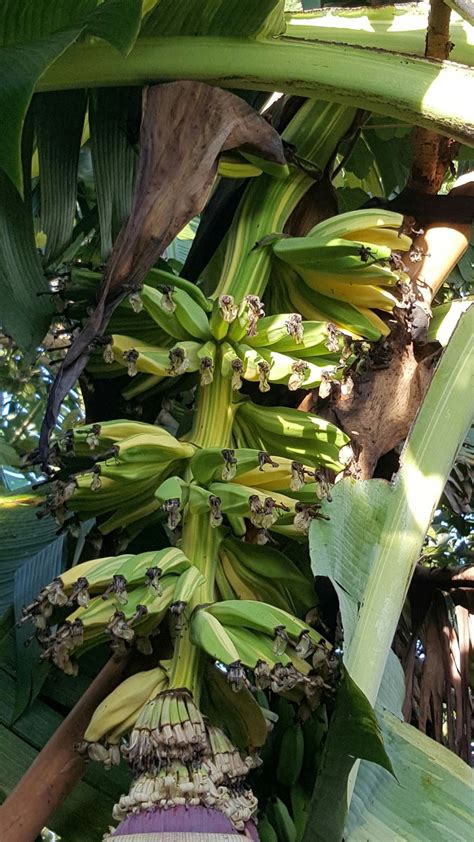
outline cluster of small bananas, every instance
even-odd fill
[[[307,531],[311,519],[319,514],[319,501],[330,494],[327,471],[340,472],[351,455],[347,437],[336,426],[311,414],[284,407],[260,408],[254,402],[242,400],[236,409],[232,435],[239,447],[230,449],[208,448],[198,449],[190,442],[178,440],[160,426],[122,420],[79,428],[62,439],[65,466],[71,452],[77,457],[92,458],[92,465],[65,480],[56,480],[48,484],[45,511],[53,513],[60,524],[69,523],[67,517],[70,507],[83,517],[110,515],[99,524],[103,534],[155,516],[166,520],[170,532],[178,539],[180,525],[187,510],[193,513],[209,513],[211,527],[220,527],[225,516],[237,535],[246,534],[245,518],[257,529],[257,542],[266,543],[269,529],[293,537],[302,537]],[[185,481],[175,473],[186,461],[190,469],[189,480]]]
[[[67,674],[76,675],[78,670],[77,660],[71,658],[88,648],[108,640],[114,650],[122,651],[133,643],[145,654],[153,650],[149,639],[169,610],[179,618],[195,590],[205,579],[178,548],[168,548],[157,552],[146,552],[136,555],[129,554],[92,560],[73,567],[42,589],[37,598],[23,609],[22,622],[30,620],[36,628],[35,634],[43,650],[42,658],[49,660]],[[65,612],[77,605],[76,609],[65,616]]]
[[[297,692],[297,697],[310,699],[316,695],[320,697],[321,688],[330,690],[330,685],[325,683],[329,675],[329,664],[330,647],[321,635],[301,620],[288,612],[273,605],[252,600],[237,599],[223,601],[199,608],[193,612],[189,625],[191,641],[217,662],[226,665],[228,681],[236,692],[244,688],[270,689],[275,693]],[[311,666],[308,662],[308,658],[313,658]]]
[[[402,305],[403,291],[409,279],[403,257],[404,252],[409,261],[417,261],[419,256],[413,249],[413,238],[404,232],[405,219],[401,214],[377,209],[365,209],[342,214],[319,223],[304,237],[281,237],[272,244],[273,253],[278,260],[274,281],[284,288],[285,296],[305,318],[326,320],[355,335],[372,339],[388,334],[390,328],[374,311],[392,312],[395,307]]]
[[[48,486],[44,512],[53,514],[59,524],[64,524],[68,514],[68,509],[72,508],[82,517],[100,516],[106,513],[112,513],[108,520],[101,522],[101,531],[104,535],[115,529],[150,516],[159,510],[164,501],[154,495],[164,476],[178,469],[183,461],[191,457],[196,449],[192,444],[177,439],[161,426],[126,420],[116,420],[85,426],[69,431],[57,440],[57,456],[66,467],[70,458],[77,457],[93,463],[83,470],[71,474],[67,480],[53,480]]]

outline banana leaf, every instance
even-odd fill
[[[357,834],[349,839],[393,838],[398,829],[387,805],[397,812],[397,823],[403,817],[405,835],[395,836],[403,840],[434,838],[439,840],[469,838],[469,771],[461,761],[407,724],[396,720],[397,702],[392,714],[384,710],[403,685],[396,670],[391,645],[413,571],[421,550],[424,538],[458,450],[472,422],[473,410],[474,305],[459,317],[415,421],[401,457],[401,468],[393,481],[371,480],[362,482],[346,479],[335,486],[332,503],[322,506],[331,522],[315,521],[310,529],[310,548],[313,572],[330,578],[338,594],[344,633],[344,662],[352,678],[373,705],[378,698],[382,707],[379,719],[385,738],[386,747],[400,785],[381,772],[363,764],[361,782],[357,777],[355,803],[351,809],[348,826]],[[438,810],[443,809],[443,825],[439,823]],[[382,680],[388,665],[389,681]],[[448,785],[454,796],[445,798]],[[374,785],[374,774],[378,783],[376,789],[367,790]],[[406,810],[399,806],[402,799],[406,800]],[[450,835],[446,835],[446,824],[451,828]],[[379,785],[384,795],[379,799]]]

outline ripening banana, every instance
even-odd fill
[[[400,302],[393,294],[379,286],[360,284],[352,280],[342,280],[336,274],[331,281],[321,280],[318,272],[310,270],[301,270],[300,275],[306,285],[313,290],[331,298],[349,303],[357,307],[373,308],[391,312]]]
[[[341,235],[342,238],[349,239],[355,241],[362,241],[378,245],[383,245],[392,249],[392,251],[409,251],[412,246],[412,238],[405,234],[401,233],[393,228],[379,227],[375,227],[353,230],[349,234]]]
[[[97,742],[117,728],[132,714],[136,714],[149,698],[163,691],[167,682],[167,674],[160,666],[152,669],[134,674],[125,680],[108,695],[98,706],[94,712],[84,735],[85,740],[91,742]]]
[[[293,283],[290,292],[293,303],[305,317],[324,319],[335,324],[340,329],[357,338],[363,337],[374,341],[389,334],[390,329],[376,314],[354,306],[350,303],[339,300],[335,300],[310,288],[298,278],[298,282]]]
[[[348,236],[353,239],[351,232],[367,228],[379,228],[400,229],[404,222],[404,218],[402,214],[395,212],[378,208],[365,208],[340,214],[320,222],[310,230],[307,236],[311,236],[326,239]]]

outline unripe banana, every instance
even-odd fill
[[[205,578],[196,566],[189,566],[187,570],[186,570],[178,577],[173,595],[173,602],[188,603],[192,597],[197,588],[205,582]]]
[[[223,177],[240,179],[241,178],[250,178],[258,176],[262,174],[262,170],[258,167],[246,161],[240,156],[226,152],[220,155],[218,166],[218,175]]]
[[[138,339],[123,335],[114,334],[112,337],[112,350],[114,359],[122,365],[126,367],[130,376],[134,376],[138,372],[143,372],[162,377],[171,376],[170,367],[169,349],[165,348],[161,348],[145,343]]]
[[[262,816],[258,822],[258,833],[260,842],[280,842],[275,830],[266,816]]]
[[[83,577],[87,579],[89,587],[95,586],[100,588],[106,585],[110,580],[113,574],[119,571],[121,565],[131,558],[133,554],[124,554],[117,556],[106,557],[90,560],[74,566],[65,571],[61,575],[61,582],[64,589],[68,594],[79,578]]]
[[[293,340],[294,346],[303,341],[304,327],[301,322],[301,317],[296,313],[287,313],[271,316],[267,316],[260,319],[256,327],[255,335],[246,339],[247,344],[252,347],[267,347],[286,339]],[[322,332],[323,339],[328,335]]]
[[[134,524],[147,518],[156,513],[160,512],[161,506],[160,502],[152,497],[150,500],[150,491],[145,502],[138,502],[134,495],[127,503],[121,506],[105,521],[100,524],[100,530],[101,534],[106,535],[119,528],[124,528],[133,523]]]
[[[276,775],[279,782],[285,786],[291,787],[297,783],[301,772],[304,755],[304,738],[302,728],[300,722],[293,722],[284,732],[281,743]]]
[[[239,654],[232,641],[222,624],[218,620],[203,609],[198,607],[193,613],[189,624],[191,641],[215,660],[225,664],[229,664],[239,660]]]
[[[261,571],[257,575],[242,563],[239,557],[221,546],[219,553],[219,558],[223,573],[231,589],[231,593],[222,593],[222,599],[247,599],[268,602],[283,610],[291,612],[295,610],[292,595],[285,585],[267,576]]]
[[[170,459],[186,459],[191,457],[195,451],[195,447],[190,443],[178,440],[164,429],[160,427],[161,435],[146,433],[134,436],[122,442],[119,446],[119,458],[122,463],[152,461],[157,463],[170,461]]]
[[[274,636],[275,628],[283,626],[288,636],[297,641],[301,634],[305,633],[316,644],[324,642],[322,636],[302,621],[286,612],[271,605],[261,602],[257,603],[246,600],[234,600],[211,604],[205,610],[227,627],[241,626],[250,630],[263,633],[272,637]]]
[[[158,284],[174,287],[181,289],[188,293],[205,312],[210,312],[212,308],[212,303],[204,294],[200,287],[182,277],[160,269],[151,269],[144,280]]]
[[[272,547],[246,543],[228,537],[223,542],[219,551],[229,555],[233,566],[241,565],[247,573],[253,575],[257,581],[270,580],[270,583],[280,588],[286,587],[297,605],[301,607],[301,613],[307,612],[315,603],[315,595],[311,576],[305,576],[299,569],[286,555]],[[284,606],[280,606],[285,610]]]
[[[75,444],[86,443],[90,450],[91,446],[87,441],[87,439],[91,440],[95,447],[98,447],[99,441],[112,442],[118,442],[136,435],[144,433],[154,433],[159,437],[162,431],[161,427],[141,422],[125,419],[119,420],[101,422],[100,424],[92,424],[78,427],[74,431],[74,440]]]
[[[286,323],[292,315],[284,317],[266,317],[261,319],[257,327],[257,334],[253,337],[248,337],[246,342],[250,347],[257,348],[271,346],[271,350],[283,353],[304,355],[305,351],[320,349],[323,354],[327,353],[328,330],[326,322],[301,321],[301,338],[297,341],[295,337],[289,334],[285,326],[285,334],[277,321],[275,326],[268,324],[267,320],[284,318]]]
[[[287,163],[282,164],[259,156],[241,149],[240,154],[254,166],[259,168],[263,172],[275,178],[284,179],[288,177],[290,171]]]
[[[175,315],[177,320],[188,333],[191,336],[205,341],[211,338],[208,315],[203,309],[185,290],[177,288],[173,290],[172,297],[175,307]]]
[[[148,700],[150,696],[159,693],[167,680],[167,674],[160,666],[152,669],[134,674],[125,680],[108,695],[97,707],[90,721],[84,736],[85,741],[97,742],[122,724],[132,714],[136,713]]]
[[[141,300],[145,309],[157,324],[170,336],[178,340],[190,340],[194,335],[185,330],[177,318],[174,312],[170,310],[168,304],[169,296],[165,293],[148,286],[144,286],[141,292]]]
[[[315,236],[287,238],[276,241],[273,247],[273,253],[281,260],[298,269],[302,267],[330,273],[347,273],[352,272],[356,274],[374,263],[388,261],[391,256],[391,249],[387,247],[368,243],[354,242],[339,237],[332,240],[322,241]]]
[[[277,832],[278,842],[296,842],[296,827],[285,804],[278,798],[276,798],[269,803],[268,810],[269,817]]]

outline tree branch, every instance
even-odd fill
[[[408,187],[426,194],[436,194],[439,190],[456,151],[457,145],[452,139],[444,137],[421,127],[416,127],[412,133],[412,142],[413,156],[411,172]],[[451,10],[443,0],[431,0],[425,48],[425,57],[441,61],[448,60],[452,46],[449,35],[449,26]]]
[[[38,755],[32,765],[0,808],[0,837],[3,842],[32,842],[48,822],[53,814],[85,773],[85,759],[73,748],[82,738],[93,712],[98,705],[121,681],[128,662],[128,657],[120,657],[113,655],[54,734]]]

